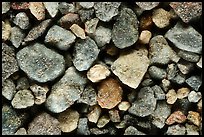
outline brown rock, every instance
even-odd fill
[[[187,118],[190,122],[199,127],[201,123],[201,117],[199,113],[198,112],[190,111],[189,110]]]
[[[177,99],[177,95],[174,89],[171,89],[171,91],[170,89],[166,95],[167,103],[170,104],[174,104],[175,103]]]
[[[150,14],[146,14],[142,16],[140,20],[140,27],[139,25],[140,30],[151,30],[151,28],[153,25],[152,16]]]
[[[35,16],[37,20],[44,20],[45,18],[45,8],[43,4],[43,2],[29,2],[29,8],[31,13]]]
[[[177,97],[178,99],[182,99],[188,96],[188,95],[190,91],[190,89],[186,88],[183,87],[183,88],[178,89],[177,93]]]
[[[186,116],[180,111],[176,111],[172,113],[167,119],[165,123],[168,125],[171,125],[175,123],[181,123],[185,122],[186,118]]]
[[[78,37],[82,39],[85,39],[86,38],[84,29],[82,29],[79,25],[75,24],[73,24],[70,28],[73,33]]]

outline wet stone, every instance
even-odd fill
[[[188,96],[188,95],[190,91],[190,89],[188,88],[183,87],[183,88],[178,89],[177,92],[177,97],[178,99],[182,99]]]
[[[94,6],[94,2],[79,2],[79,6],[80,5],[84,8],[88,9],[93,7]]]
[[[180,124],[175,125],[169,126],[165,134],[170,135],[185,135],[186,130],[184,126]]]
[[[29,7],[31,14],[33,14],[34,17],[38,20],[44,20],[45,18],[45,8],[43,2],[29,2]]]
[[[176,111],[174,112],[167,118],[165,123],[168,125],[171,125],[175,123],[182,123],[186,121],[186,116],[180,111]]]
[[[100,117],[97,123],[97,127],[100,128],[102,128],[110,122],[110,118],[106,115],[104,115]]]
[[[88,126],[88,122],[87,118],[79,118],[78,126],[77,130],[77,134],[80,135],[90,135],[90,131]]]
[[[25,30],[23,29],[28,29],[30,26],[29,18],[25,12],[21,12],[17,14],[14,19],[13,22],[17,25],[22,29]]]
[[[87,117],[90,122],[97,123],[101,113],[101,109],[100,106],[96,105],[94,107],[93,105],[90,109],[92,110],[88,113]]]
[[[58,77],[59,76],[64,72],[65,62],[63,56],[54,51],[53,51],[50,49],[49,49],[42,44],[38,43],[34,43],[33,45],[27,46],[16,53],[18,54],[16,55],[19,67],[28,75],[28,77],[39,82],[44,82],[51,81]]]
[[[78,12],[79,15],[82,22],[85,22],[94,18],[95,17],[94,14],[94,8],[89,8],[91,9],[80,9]]]
[[[126,128],[124,132],[124,135],[144,135],[146,134],[138,130],[134,127],[132,126],[130,126]]]
[[[190,122],[199,127],[201,124],[201,117],[199,113],[198,112],[190,111],[189,110],[187,118]]]
[[[202,96],[201,92],[199,92],[191,91],[188,95],[188,99],[190,102],[197,103],[202,97]]]
[[[10,40],[16,49],[17,48],[21,45],[21,44],[25,36],[24,32],[19,28],[17,27],[12,27],[11,31]]]
[[[22,77],[18,79],[17,82],[16,89],[19,90],[28,89],[29,87],[29,82],[27,78],[26,77]]]
[[[164,100],[165,98],[165,94],[161,87],[157,85],[153,85],[155,86],[151,87],[154,92],[155,98],[158,100]]]
[[[195,53],[182,50],[180,50],[179,52],[178,50],[178,54],[177,52],[178,56],[179,56],[185,60],[191,62],[198,62],[199,60],[200,55],[199,57],[199,55]]]
[[[5,21],[6,22],[2,21],[2,40],[5,41],[10,39],[11,30],[11,26],[9,20],[5,20]]]
[[[58,12],[58,8],[59,4],[58,2],[43,2],[43,4],[47,10],[49,14],[52,18],[54,18]]]
[[[9,11],[10,7],[10,2],[2,2],[2,14],[7,13]]]
[[[200,77],[198,76],[192,76],[188,78],[188,80],[187,78],[185,82],[190,86],[193,90],[198,91],[201,85],[202,85],[202,81]]]
[[[150,66],[148,70],[148,71],[150,75],[153,79],[157,79],[160,80],[166,78],[167,74],[166,70],[158,67],[156,66]]]
[[[2,84],[2,94],[6,99],[11,100],[12,100],[16,92],[16,88],[14,83],[12,79],[10,78],[6,79]]]
[[[160,2],[135,2],[139,7],[145,10],[150,10],[154,8],[159,5]]]

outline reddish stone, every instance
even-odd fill
[[[16,10],[20,10],[24,9],[25,10],[29,8],[29,2],[14,2],[12,3],[11,4],[11,8]]]
[[[180,123],[181,123],[185,122],[186,118],[186,116],[180,111],[176,111],[174,112],[167,118],[166,123],[167,125],[171,125],[175,123],[175,122]]]

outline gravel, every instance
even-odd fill
[[[197,103],[202,97],[202,96],[201,92],[199,92],[191,91],[188,95],[188,99],[190,102]]]
[[[29,28],[30,26],[30,22],[29,18],[25,12],[21,12],[17,14],[14,19],[13,22],[14,23],[22,29],[24,30]]]
[[[58,12],[59,2],[43,2],[43,4],[51,17],[54,18],[57,14]]]
[[[185,82],[190,86],[193,90],[198,91],[201,85],[202,85],[202,81],[200,77],[198,76],[192,76],[188,78],[188,80],[187,78]]]
[[[93,18],[94,16],[95,18],[94,12],[94,8],[89,8],[91,9],[80,9],[78,12],[79,15],[82,22],[85,22]]]
[[[37,20],[44,20],[45,18],[45,8],[43,2],[29,2],[29,7],[30,11]]]
[[[2,40],[5,41],[9,40],[10,38],[11,30],[11,26],[8,20],[6,20],[4,21],[6,22],[2,21]]]
[[[93,105],[90,109],[92,110],[88,113],[87,117],[90,122],[97,123],[99,118],[101,114],[101,107],[97,105],[94,106]]]
[[[152,78],[160,80],[166,78],[167,74],[166,70],[158,67],[156,66],[150,66],[148,70],[149,74]]]
[[[126,128],[124,134],[125,135],[146,135],[144,133],[138,130],[134,127],[132,126],[130,126]]]
[[[157,85],[155,85],[151,87],[154,92],[154,95],[157,100],[164,100],[165,98],[165,94],[161,87]]]
[[[16,27],[12,27],[11,31],[10,40],[14,46],[15,48],[19,48],[19,47],[23,41],[23,40],[25,36],[25,34],[20,28]]]
[[[145,10],[150,10],[154,8],[159,5],[160,2],[135,2],[139,7]]]
[[[191,62],[198,62],[199,60],[200,55],[199,57],[199,55],[195,53],[182,50],[181,49],[178,53],[178,57],[179,56],[185,60]]]
[[[75,24],[73,24],[70,28],[73,33],[78,37],[82,39],[85,39],[86,38],[84,29],[82,29],[79,25]]]
[[[29,82],[27,78],[25,77],[21,77],[17,80],[16,85],[16,89],[19,90],[28,89],[30,85],[29,86]]]
[[[185,131],[186,131],[185,127],[182,125],[179,124],[175,125],[169,126],[166,132],[167,135],[185,135]]]
[[[80,22],[80,18],[78,14],[73,13],[69,13],[61,17],[58,21],[59,26],[60,26],[68,30],[69,28],[70,30],[71,25],[75,24],[79,24]]]
[[[9,11],[10,7],[10,2],[2,2],[2,14],[7,13]]]

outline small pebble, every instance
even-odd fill
[[[104,115],[100,117],[97,123],[97,127],[99,128],[103,128],[105,125],[109,123],[110,119],[107,115]]]
[[[135,2],[139,7],[145,10],[150,10],[158,6],[160,2]]]
[[[202,69],[202,55],[199,60],[196,64],[198,67]]]
[[[200,57],[198,54],[191,52],[183,50],[179,50],[177,54],[179,55],[177,56],[179,56],[185,60],[191,62],[198,62]]]
[[[160,80],[166,78],[167,77],[167,73],[165,69],[160,68],[156,66],[150,66],[148,70],[149,74],[150,74],[151,78]]]
[[[44,20],[45,18],[45,8],[43,4],[43,2],[29,2],[29,6],[30,12],[34,15],[37,20]]]
[[[7,13],[9,11],[10,7],[10,2],[2,2],[2,14]]]
[[[131,106],[129,102],[125,101],[123,101],[118,104],[118,109],[122,111],[127,111],[130,107]]]
[[[88,126],[88,122],[87,118],[79,118],[78,126],[77,130],[77,134],[80,135],[90,135],[90,131]]]
[[[121,120],[119,113],[119,110],[115,109],[112,109],[108,111],[109,113],[110,120],[113,122],[120,122]]]
[[[151,32],[147,30],[143,30],[140,35],[139,38],[140,43],[144,44],[148,44],[152,36],[152,33]]]
[[[187,131],[186,135],[199,135],[199,130],[197,126],[186,123],[185,125],[186,129],[186,133]]]
[[[184,87],[177,90],[177,97],[178,99],[182,99],[186,97],[188,97],[190,90],[191,89],[187,88]]]
[[[186,130],[184,126],[180,124],[175,125],[169,126],[166,132],[167,135],[185,135]]]
[[[19,48],[19,47],[23,41],[23,40],[25,36],[24,32],[19,28],[17,27],[12,27],[11,31],[10,40],[15,48]]]
[[[146,134],[138,130],[134,127],[132,126],[130,126],[126,128],[124,132],[124,135],[144,135]]]
[[[199,113],[198,112],[190,111],[189,110],[187,118],[190,122],[199,127],[201,124],[201,117]]]
[[[186,120],[186,116],[180,111],[176,111],[174,112],[167,118],[165,123],[168,125],[171,125],[175,123],[184,123]]]
[[[188,78],[188,80],[187,78],[185,82],[190,86],[193,90],[198,91],[201,85],[202,85],[202,81],[200,77],[201,76],[192,76]]]
[[[59,4],[58,8],[60,12],[64,15],[64,14],[73,13],[75,12],[75,7],[74,3],[63,2],[59,2]]]
[[[177,99],[177,95],[174,89],[170,89],[166,95],[167,103],[170,104],[174,104],[175,103]]]
[[[2,84],[2,94],[6,99],[11,100],[12,100],[14,96],[17,91],[16,92],[16,87],[13,80],[10,78],[6,79]]]
[[[29,86],[29,82],[27,78],[25,77],[21,77],[17,80],[16,89],[19,90],[28,89],[30,85]]]
[[[202,97],[202,96],[201,92],[199,92],[191,91],[188,95],[188,99],[190,102],[197,103]]]
[[[94,18],[92,19],[91,19],[85,22],[85,31],[88,35],[92,35],[95,34],[96,28],[98,24],[99,20],[98,18]]]
[[[30,27],[30,23],[29,18],[25,12],[21,12],[17,14],[14,19],[13,22],[17,25],[22,29],[24,30],[29,28]]]
[[[27,2],[12,2],[11,4],[11,8],[15,10],[25,10],[29,9],[29,4],[31,3]]]
[[[25,128],[19,128],[15,133],[14,135],[27,135],[27,132]]]
[[[59,3],[57,2],[43,2],[44,5],[51,17],[53,18],[57,15],[58,11],[58,9]]]
[[[190,62],[185,61],[185,60],[182,61],[180,60],[177,65],[182,74],[189,74],[194,68],[194,64]]]
[[[171,82],[167,79],[163,79],[161,85],[162,89],[166,92],[171,88]]]
[[[101,114],[101,108],[97,105],[93,106],[92,106],[91,110],[92,109],[88,114],[87,117],[90,122],[97,123],[99,118]]]
[[[78,12],[79,15],[81,20],[83,23],[94,18],[95,16],[94,8],[89,8],[91,9],[80,9]]]
[[[2,21],[2,40],[5,41],[6,41],[10,39],[11,31],[11,26],[9,20],[5,20],[5,21],[6,22]]]
[[[79,25],[75,24],[73,24],[70,28],[73,33],[78,37],[82,39],[85,39],[86,38],[84,29],[82,29]]]
[[[156,85],[152,86],[154,87],[151,87],[154,92],[155,98],[158,100],[164,100],[166,96],[164,92],[160,86]]]

